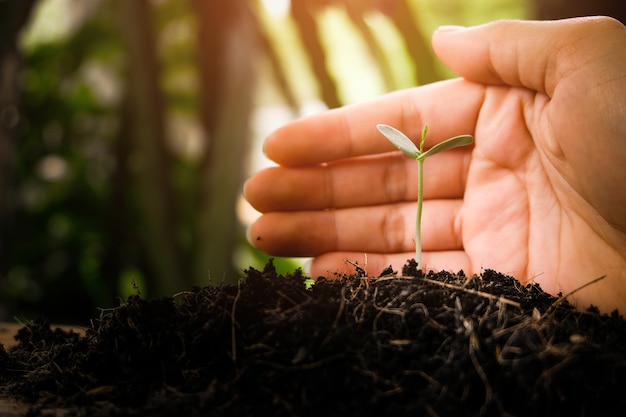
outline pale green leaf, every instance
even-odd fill
[[[417,159],[422,160],[428,157],[443,151],[471,144],[474,140],[473,136],[469,135],[462,135],[453,137],[439,143],[432,147],[427,151],[419,155]]]
[[[380,133],[384,135],[389,141],[406,155],[413,159],[417,159],[420,154],[419,150],[415,144],[404,134],[398,130],[388,125],[383,124],[379,124],[376,126]]]

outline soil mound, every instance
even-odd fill
[[[170,297],[146,301],[137,295],[94,320],[84,335],[52,328],[42,318],[27,325],[17,335],[18,344],[8,349],[0,348],[0,390],[6,395],[31,403],[29,415],[50,415],[51,410],[62,410],[63,415],[118,416],[419,416],[505,415],[524,416],[620,415],[626,407],[626,322],[616,313],[603,315],[593,308],[579,312],[564,299],[547,295],[537,285],[521,286],[517,280],[486,269],[479,277],[444,272],[424,274],[410,261],[399,276],[389,269],[378,278],[367,278],[364,270],[331,281],[320,280],[308,291],[301,271],[278,276],[271,262],[261,271],[249,269],[240,285],[198,288]]]

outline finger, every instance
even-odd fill
[[[272,167],[260,172],[244,184],[244,194],[249,202],[260,212],[303,210],[311,210],[379,205],[400,202],[415,201],[417,197],[417,163],[399,152],[395,152],[375,157],[351,159],[331,164],[296,167]],[[465,189],[465,185],[471,152],[471,147],[452,150],[435,155],[424,164],[424,199],[442,199],[461,198]]]
[[[520,86],[552,95],[558,81],[606,53],[607,41],[620,42],[620,38],[606,39],[605,30],[611,30],[623,34],[624,26],[616,20],[605,17],[586,18],[551,21],[498,21],[465,29],[442,27],[433,34],[432,43],[436,54],[445,64],[459,75],[471,81],[489,84],[504,84],[512,86]]]
[[[277,256],[315,256],[329,252],[345,251],[391,253],[407,252],[415,249],[415,203],[398,204],[369,207],[362,207],[338,210],[286,212],[272,212],[264,215],[251,225],[248,231],[248,241],[259,249],[269,254]],[[458,215],[462,200],[431,200],[424,203],[422,229],[422,245],[424,250],[444,250],[461,249],[461,226]]]
[[[427,148],[450,137],[463,134],[473,134],[475,125],[484,91],[481,86],[460,80],[452,80],[388,94],[368,102],[336,109],[292,122],[278,129],[267,138],[263,149],[269,158],[282,165],[303,165],[334,161],[342,159],[391,151],[396,149],[376,130],[376,124],[383,123],[396,127],[417,143],[421,138],[422,128],[427,124],[429,128],[426,144]]]
[[[407,264],[408,260],[415,258],[415,252],[408,252],[397,254],[386,254],[355,252],[335,252],[324,254],[312,259],[309,265],[309,275],[315,278],[320,277],[335,278],[339,274],[351,275],[356,272],[356,264],[361,268],[371,277],[377,277],[389,266],[400,275],[403,267]],[[455,251],[424,252],[422,257],[426,270],[446,270],[456,273],[461,270],[468,274],[476,272],[471,270],[471,265],[467,254],[460,250]]]

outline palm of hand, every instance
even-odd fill
[[[603,173],[591,174],[575,164],[584,163],[585,134],[590,134],[576,117],[576,113],[565,103],[556,103],[558,95],[549,100],[547,96],[524,89],[488,87],[476,127],[477,144],[468,170],[465,194],[460,216],[463,246],[471,271],[486,267],[509,273],[524,282],[537,282],[548,292],[566,294],[605,274],[604,280],[575,294],[574,298],[584,306],[592,302],[608,309],[619,307],[624,299],[623,272],[626,265],[623,233],[607,220],[613,213],[613,206],[619,206],[620,193],[612,194],[608,209],[603,205],[607,198],[594,200],[595,193],[602,196],[603,181],[616,181]],[[591,187],[584,182],[594,177],[598,182]],[[568,137],[555,138],[557,133]],[[610,155],[603,162],[610,164]],[[561,149],[566,144],[570,149]],[[594,193],[585,193],[590,188]]]

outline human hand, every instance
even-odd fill
[[[277,256],[313,256],[311,276],[350,271],[345,259],[362,262],[367,253],[367,271],[374,276],[390,264],[398,270],[412,255],[417,177],[415,164],[392,147],[375,129],[377,122],[392,125],[418,141],[423,125],[430,126],[426,147],[457,134],[473,134],[476,145],[438,154],[425,163],[422,235],[424,267],[476,273],[486,267],[513,275],[523,283],[534,280],[550,293],[567,293],[602,275],[607,278],[572,295],[584,308],[591,303],[606,311],[626,307],[626,122],[626,28],[610,18],[585,18],[548,22],[500,21],[468,29],[442,28],[433,34],[433,46],[439,58],[462,78],[396,92],[362,104],[346,107],[292,122],[273,133],[266,141],[265,153],[280,165],[260,172],[246,182],[245,193],[251,204],[264,214],[249,229],[249,241],[262,250]]]

